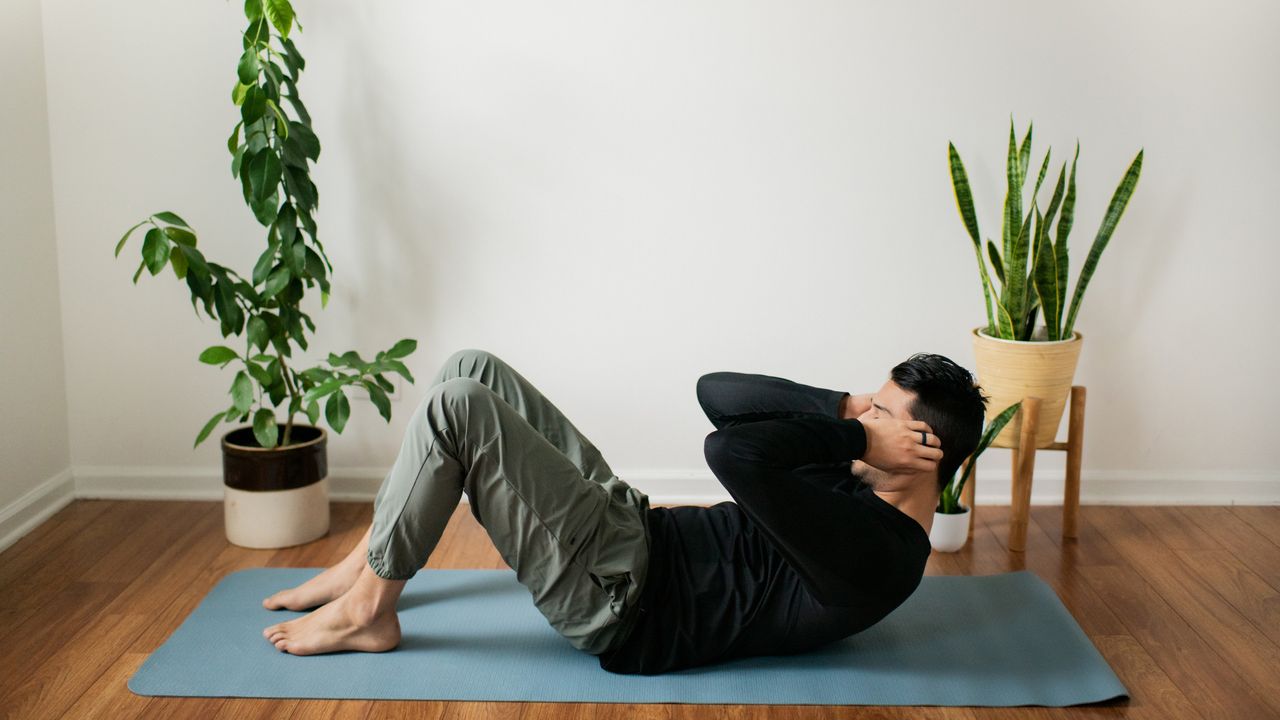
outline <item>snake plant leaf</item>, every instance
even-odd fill
[[[1011,253],[1005,255],[1005,265],[1004,269],[1007,282],[1003,289],[1002,305],[1006,308],[1011,318],[1013,328],[1021,328],[1026,315],[1026,283],[1029,248],[1033,213],[1029,212],[1018,233],[1011,243]],[[1003,338],[1013,340],[1022,339],[1012,334]]]
[[[1037,196],[1040,188],[1046,175],[1050,160],[1051,152],[1051,147],[1046,152],[1045,158],[1039,171],[1038,176],[1032,195],[1033,198]]]
[[[1002,262],[997,249],[992,241],[988,238],[987,245],[988,255],[990,259],[996,276],[1002,285],[1005,283],[1005,279]]]
[[[1018,167],[1019,187],[1021,188],[1025,182],[1030,159],[1033,123],[1029,123],[1028,130],[1019,148],[1018,155]]]
[[[971,189],[963,163],[953,143],[949,143],[949,163],[953,184],[953,189],[960,215],[973,244],[983,286],[984,301],[988,320],[988,333],[996,333],[997,329],[992,308],[994,291],[982,257],[980,235],[973,202]]]
[[[1066,337],[1071,337],[1076,316],[1087,286],[1096,268],[1099,258],[1106,247],[1129,201],[1138,181],[1142,165],[1144,150],[1140,150],[1135,157],[1125,174],[1112,197],[1076,283],[1071,305],[1064,327],[1063,332]]]
[[[1039,302],[1043,309],[1044,321],[1047,331],[1049,341],[1059,340],[1059,328],[1058,321],[1061,311],[1061,303],[1066,296],[1057,284],[1056,255],[1048,235],[1048,228],[1050,221],[1046,220],[1040,227],[1036,237],[1037,249],[1034,267],[1035,289]]]
[[[1005,409],[989,423],[971,457],[953,495],[959,497],[964,485],[971,475],[978,458],[990,445],[1021,407],[1021,400]]]
[[[275,448],[278,441],[278,429],[276,420],[273,410],[269,408],[260,408],[253,416],[252,426],[254,435],[260,446],[264,448]]]
[[[1013,124],[1011,118],[1006,171],[1007,187],[1004,205],[1002,227],[1002,256],[1007,259],[1011,257],[1011,248],[1017,228],[1021,222],[1021,180],[1019,176],[1019,156]]]

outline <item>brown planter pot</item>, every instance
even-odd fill
[[[1014,341],[989,337],[981,326],[972,330],[978,382],[989,399],[986,411],[988,421],[1010,406],[1029,396],[1041,398],[1039,423],[1036,438],[1036,449],[1053,444],[1072,385],[1082,343],[1082,334],[1073,330],[1073,339],[1058,341]],[[992,443],[993,447],[1015,447],[1021,427],[1021,412],[1005,427]]]
[[[280,548],[305,543],[325,535],[329,526],[326,433],[322,428],[309,425],[294,425],[291,431],[291,445],[283,448],[263,448],[257,441],[250,426],[237,427],[222,436],[224,483],[224,516],[227,538],[232,544],[252,548]],[[284,425],[277,425],[279,437],[283,435]]]

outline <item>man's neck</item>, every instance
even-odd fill
[[[888,503],[915,520],[924,530],[926,534],[930,534],[934,513],[937,507],[939,497],[937,492],[932,492],[926,484],[917,484],[914,490],[872,490]]]

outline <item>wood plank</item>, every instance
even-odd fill
[[[1275,546],[1280,547],[1280,505],[1260,506],[1252,506],[1232,505],[1230,510],[1264,536]]]
[[[46,563],[52,549],[58,547],[67,539],[79,534],[100,515],[114,504],[110,501],[75,500],[0,553],[0,588],[5,587],[17,577],[28,574],[34,567]]]
[[[425,701],[375,701],[366,716],[370,720],[438,720],[442,717],[446,703]]]
[[[1250,621],[1258,633],[1280,648],[1280,595],[1266,582],[1243,565],[1231,552],[1223,550],[1179,550],[1175,553],[1206,585],[1212,588],[1238,612]]]
[[[146,659],[147,653],[126,653],[118,658],[107,669],[78,699],[66,712],[65,718],[109,718],[113,720],[129,720],[140,717],[152,717],[145,714],[149,698],[133,694],[127,687],[127,682]]]
[[[1183,693],[1159,667],[1139,642],[1128,635],[1100,635],[1093,638],[1094,643],[1130,693],[1130,700],[1124,705],[1125,717],[1164,720],[1168,718],[1198,718],[1202,716]]]
[[[1149,528],[1158,528],[1160,543],[1173,550],[1222,550],[1224,546],[1211,535],[1193,522],[1189,522],[1185,514],[1181,513],[1179,508],[1168,506],[1133,506],[1128,508],[1128,512]]]
[[[1210,534],[1225,548],[1231,551],[1237,559],[1270,585],[1274,591],[1280,592],[1280,554],[1263,535],[1227,507],[1217,506],[1203,506],[1194,508],[1178,507],[1183,516]]]
[[[58,718],[115,663],[129,643],[152,618],[145,614],[100,615],[47,660],[39,664],[0,698],[0,705],[11,718]]]
[[[310,700],[300,701],[292,716],[294,720],[366,720],[376,702],[368,700]]]
[[[1222,660],[1202,630],[1209,620],[1203,610],[1181,614],[1175,605],[1186,605],[1186,594],[1160,565],[1168,560],[1167,554],[1153,544],[1155,553],[1166,557],[1153,568],[1141,563],[1141,575],[1134,570],[1111,566],[1084,567],[1079,570],[1122,620],[1132,636],[1137,639],[1171,679],[1196,700],[1206,718],[1263,717],[1273,712],[1267,701],[1259,696],[1260,688],[1251,678],[1259,673]],[[1089,506],[1089,517],[1120,546],[1132,552],[1141,548],[1134,545],[1146,539],[1144,535],[1138,539],[1121,523],[1130,522],[1141,528],[1135,517],[1124,515],[1124,508],[1115,508],[1114,520],[1098,521],[1110,507]],[[1176,597],[1170,598],[1166,591],[1171,591]]]

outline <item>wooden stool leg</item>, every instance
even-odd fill
[[[1080,492],[1080,478],[1086,396],[1086,388],[1082,386],[1073,386],[1071,390],[1068,441],[1063,508],[1063,537],[1078,538],[1077,520]]]
[[[961,471],[962,477],[965,471],[971,473],[961,493],[961,504],[970,509],[968,528],[968,534],[972,536],[976,512],[974,499],[976,478],[976,467],[971,470],[968,469],[975,461],[972,454],[962,466]]]
[[[1019,413],[1022,417],[1021,428],[1017,449],[1014,456],[1016,461],[1013,476],[1008,547],[1012,551],[1021,552],[1025,550],[1026,537],[1029,519],[1029,509],[1039,416],[1040,398],[1028,397],[1023,399]]]

